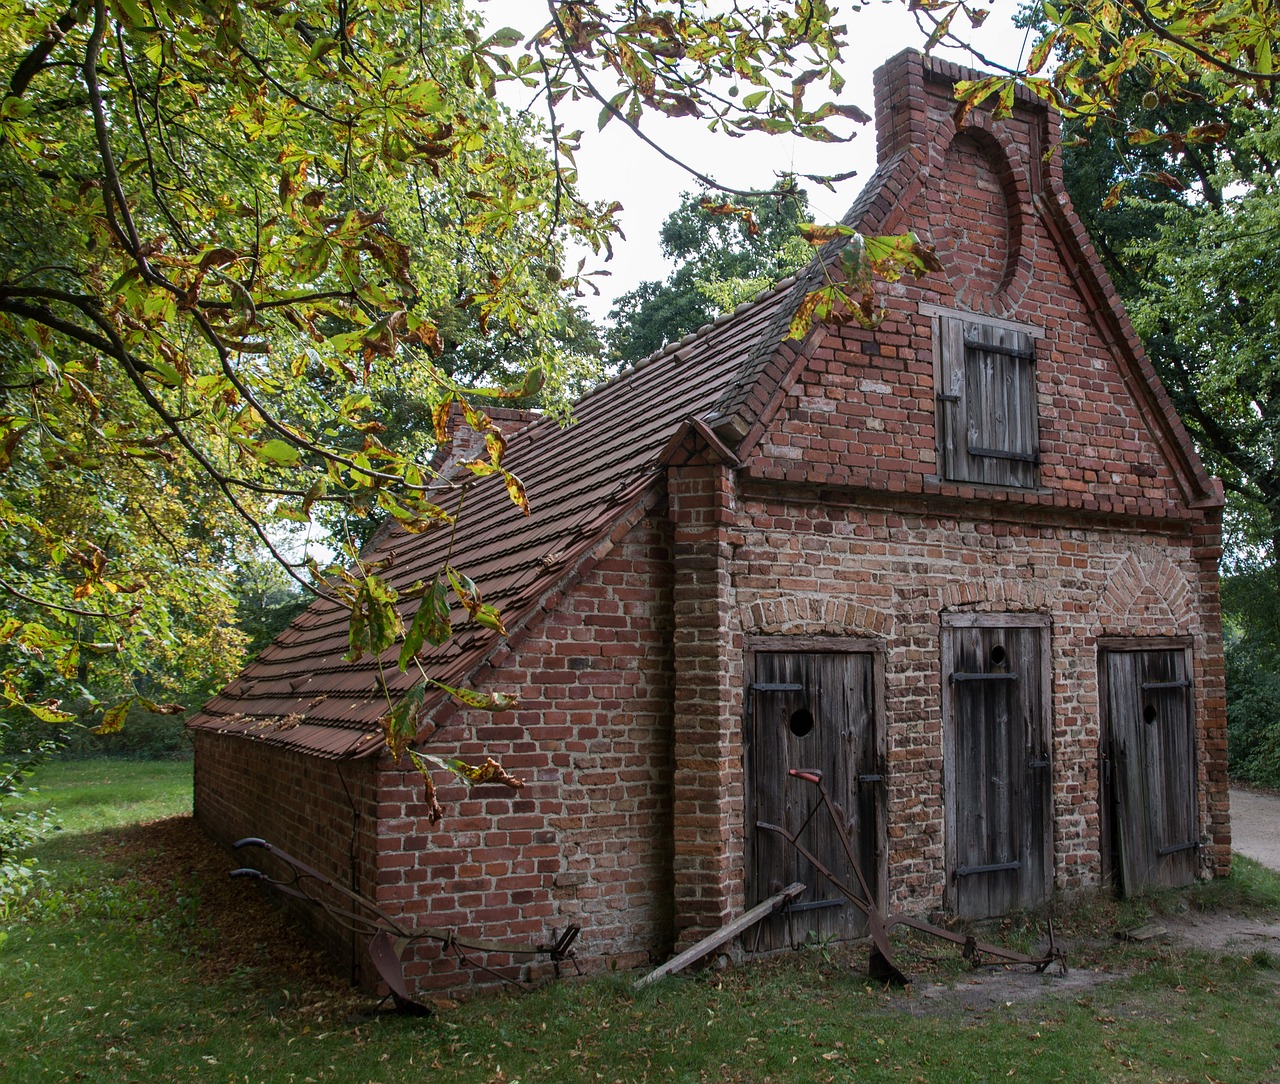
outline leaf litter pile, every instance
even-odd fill
[[[234,856],[218,848],[188,816],[179,816],[108,832],[104,855],[121,866],[121,879],[137,883],[144,897],[192,910],[182,925],[190,932],[175,931],[175,937],[189,944],[174,943],[173,948],[195,948],[194,961],[201,982],[212,986],[238,976],[259,975],[300,999],[301,1004],[323,1005],[329,1013],[343,1005],[354,1013],[369,1007],[369,998],[355,991],[335,970],[331,960],[308,943],[296,919],[271,901],[265,888],[243,880],[232,880],[228,874],[237,864]]]

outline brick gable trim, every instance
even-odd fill
[[[1048,232],[1085,299],[1090,318],[1120,364],[1121,374],[1152,436],[1171,465],[1189,507],[1208,510],[1224,507],[1225,497],[1221,485],[1209,476],[1168,394],[1148,357],[1115,289],[1064,190],[1051,179],[1050,196],[1037,197],[1035,203]]]

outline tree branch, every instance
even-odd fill
[[[307,495],[301,490],[269,486],[220,471],[204,454],[189,441],[178,417],[172,414],[141,379],[141,373],[155,371],[142,360],[132,357],[106,321],[93,312],[89,304],[78,306],[84,314],[106,333],[105,337],[62,318],[42,306],[31,305],[19,300],[5,301],[0,291],[0,309],[21,317],[35,320],[70,339],[92,347],[121,363],[149,407],[192,455],[215,483],[230,486],[267,497],[303,498]]]
[[[76,616],[100,619],[119,620],[130,616],[137,611],[137,607],[115,613],[100,611],[94,611],[71,607],[34,597],[23,592],[4,580],[0,578],[0,589],[14,597],[41,608],[50,609]]]
[[[1280,72],[1266,73],[1244,69],[1217,57],[1189,41],[1174,34],[1157,21],[1150,13],[1142,0],[1129,0],[1140,21],[1158,37],[1169,43],[1185,49],[1214,69],[1254,82],[1280,82]]]
[[[18,98],[22,97],[33,79],[44,68],[49,57],[62,42],[71,29],[77,24],[79,4],[72,4],[46,32],[43,38],[32,48],[15,69],[11,77],[9,87],[9,95]]]
[[[707,187],[727,194],[748,197],[763,195],[763,190],[746,190],[734,188],[723,184],[677,157],[641,131],[638,124],[627,118],[595,85],[587,75],[574,52],[566,48],[564,54],[573,68],[578,78],[589,93],[612,117],[620,121],[639,139],[662,157],[698,180]],[[549,3],[549,9],[563,42],[567,32],[554,5]]]

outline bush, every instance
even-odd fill
[[[130,713],[122,729],[114,734],[103,735],[95,734],[91,729],[75,728],[68,733],[64,756],[75,758],[121,757],[152,760],[189,758],[192,754],[192,740],[185,728],[186,715],[174,716],[159,716],[135,708]]]
[[[55,826],[51,812],[14,811],[12,801],[23,793],[23,781],[57,749],[59,744],[25,721],[18,722],[0,717],[0,919],[7,918],[19,902],[28,897],[43,883],[43,872],[28,853],[34,844]]]
[[[1280,789],[1280,570],[1265,568],[1225,577],[1222,590],[1224,618],[1229,760],[1232,777],[1241,781]]]

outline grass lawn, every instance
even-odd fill
[[[991,1000],[1002,979],[980,978],[934,944],[903,947],[918,982],[910,991],[885,990],[865,980],[865,947],[804,949],[746,967],[672,978],[636,994],[629,975],[559,983],[529,993],[486,996],[415,1019],[388,1014],[303,960],[307,953],[271,909],[221,874],[231,862],[202,844],[186,819],[93,831],[94,818],[116,808],[154,767],[164,812],[184,811],[190,795],[170,765],[142,766],[127,779],[115,761],[98,764],[106,782],[95,783],[89,763],[58,766],[43,780],[43,799],[64,809],[65,795],[77,794],[77,826],[41,855],[50,880],[39,901],[8,924],[0,956],[0,1081],[416,1082],[701,1081],[1144,1081],[1280,1081],[1280,958],[1249,947],[1209,954],[1160,940],[1128,945],[1111,936],[1115,928],[1193,913],[1204,923],[1230,911],[1280,923],[1280,878],[1244,860],[1230,880],[1130,905],[1092,896],[1060,916],[1060,932],[1071,941],[1072,976],[1022,979],[1023,994]],[[994,936],[1030,936],[1016,922]]]
[[[38,810],[55,809],[63,831],[74,833],[118,827],[190,812],[192,807],[192,760],[143,761],[118,758],[55,760],[42,766],[29,781],[34,792],[11,804],[14,810]]]

